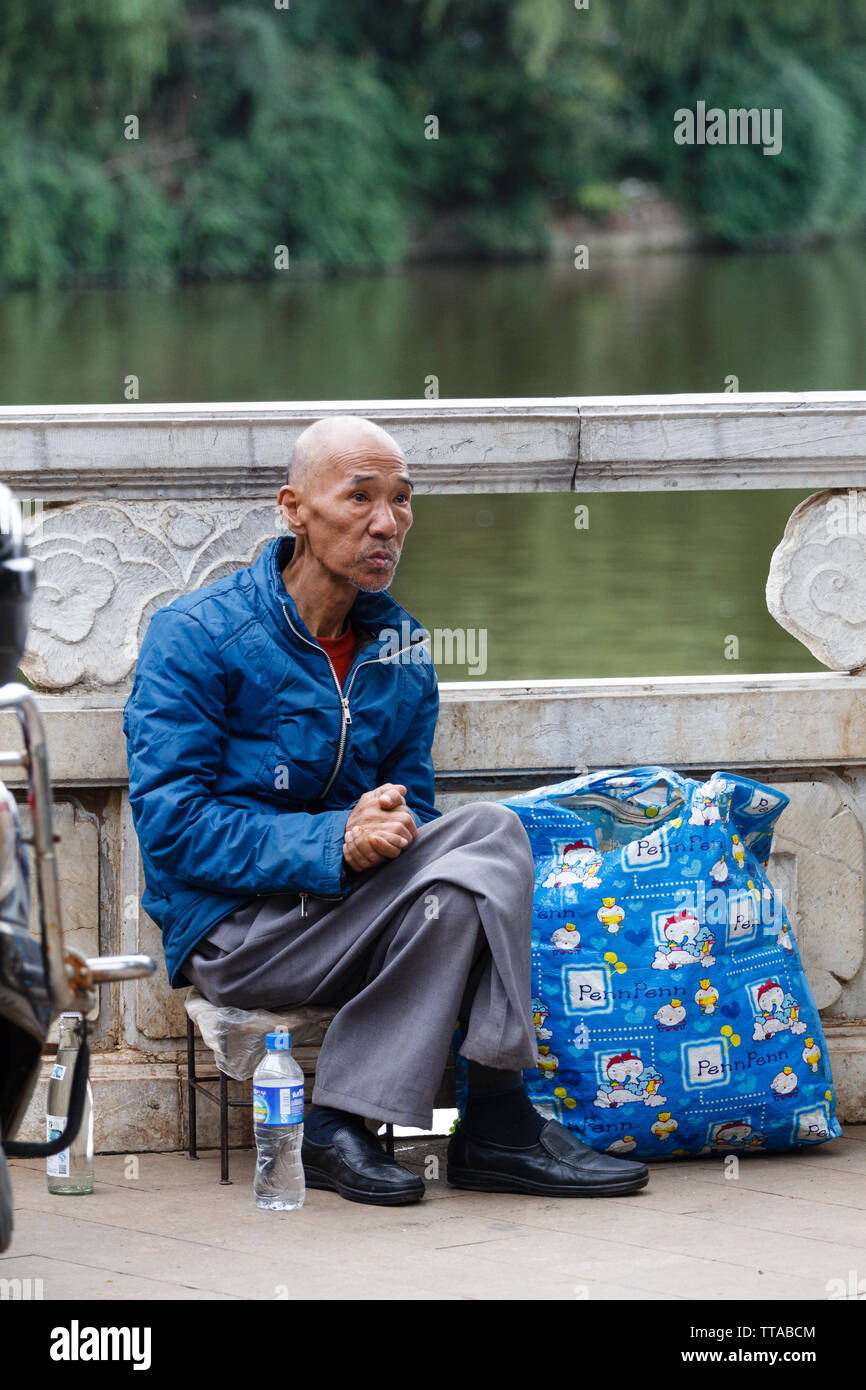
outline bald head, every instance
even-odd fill
[[[282,575],[293,596],[305,592],[309,596],[326,591],[333,595],[338,613],[352,588],[375,593],[388,586],[400,556],[403,539],[412,522],[412,484],[401,448],[384,429],[364,417],[334,416],[316,421],[300,434],[293,449],[287,477],[276,501],[288,529],[295,537],[294,552]]]
[[[356,454],[360,462],[365,454],[403,459],[403,454],[396,442],[386,431],[369,419],[353,416],[333,416],[318,420],[304,430],[295,442],[287,472],[286,483],[294,488],[307,490],[310,486],[321,479],[338,458]]]

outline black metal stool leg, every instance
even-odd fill
[[[386,1123],[386,1150],[389,1156],[394,1157],[394,1141],[393,1124],[389,1123]]]
[[[219,1080],[220,1096],[220,1137],[221,1159],[221,1185],[231,1185],[229,1175],[228,1120],[228,1101],[227,1078],[224,1072],[220,1072]]]
[[[193,1020],[188,1015],[187,1020],[187,1056],[188,1074],[187,1085],[188,1107],[188,1158],[197,1160],[197,1123],[195,1083],[196,1079],[195,1062],[195,1034]]]

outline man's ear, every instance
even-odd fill
[[[277,501],[277,507],[290,530],[296,535],[302,533],[305,529],[298,511],[299,501],[294,488],[286,484],[279,491]]]

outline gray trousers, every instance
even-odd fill
[[[491,1068],[514,1070],[535,1066],[538,1054],[531,1010],[530,943],[534,864],[528,838],[516,813],[500,803],[475,801],[422,826],[413,842],[397,857],[365,871],[348,897],[335,903],[307,898],[307,915],[302,917],[297,892],[261,896],[224,918],[186,958],[183,973],[211,1003],[245,1008],[316,1004],[339,1008],[323,1040],[312,1101],[383,1121],[428,1129],[456,1022],[463,1021],[462,1055]]]

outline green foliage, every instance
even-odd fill
[[[676,27],[665,23],[665,0],[623,0],[623,38],[653,133],[644,149],[639,172],[658,179],[669,192],[695,212],[708,232],[738,247],[789,244],[842,233],[861,225],[866,211],[866,95],[863,91],[862,45],[866,38],[866,4],[861,0],[800,0],[796,6],[777,0],[755,6],[751,0],[684,0]],[[781,154],[765,156],[758,145],[683,147],[673,143],[673,113],[680,108],[694,109],[699,99],[709,108],[782,110],[783,148]],[[859,39],[861,47],[852,52],[850,43]]]
[[[468,255],[488,256],[493,255],[503,258],[539,255],[547,249],[549,236],[545,219],[546,205],[540,197],[529,195],[522,199],[512,199],[501,207],[494,203],[465,210],[459,217],[457,226]]]
[[[113,278],[150,283],[164,279],[177,238],[177,214],[150,179],[134,169],[115,178],[95,161],[60,144],[44,144],[13,124],[0,151],[0,240],[4,275],[8,283],[46,285]]]
[[[0,281],[23,285],[112,280],[157,284],[173,277],[273,276],[275,246],[287,245],[293,263],[329,270],[378,268],[401,261],[416,234],[428,234],[442,215],[469,255],[543,255],[552,213],[574,208],[603,217],[620,211],[622,178],[650,178],[696,214],[708,232],[736,246],[769,245],[837,234],[861,225],[866,215],[866,0],[681,0],[673,23],[669,0],[594,0],[586,11],[561,0],[310,0],[279,11],[264,0],[71,0],[45,9],[26,0],[5,0],[0,17]],[[783,108],[783,153],[772,158],[753,146],[686,148],[673,141],[673,113],[700,100],[711,106]],[[138,117],[140,139],[125,139],[124,120]],[[424,138],[429,116],[439,120],[438,139]]]
[[[406,245],[401,193],[406,183],[393,130],[402,118],[398,105],[366,56],[350,60],[328,49],[301,50],[288,42],[279,15],[252,14],[239,4],[226,10],[199,57],[208,77],[201,90],[215,97],[200,104],[191,132],[213,154],[189,179],[182,197],[187,231],[184,268],[193,273],[272,273],[274,245],[284,245],[301,261],[325,267],[376,267],[400,258]]]
[[[576,191],[575,204],[582,212],[604,216],[621,213],[627,205],[627,200],[618,183],[602,182],[592,182],[580,186]]]
[[[760,57],[713,60],[676,104],[692,110],[699,99],[726,112],[744,106],[742,92],[749,92],[749,106],[782,111],[782,151],[766,156],[761,145],[676,146],[673,141],[672,105],[658,125],[658,149],[666,152],[660,167],[667,186],[697,211],[707,231],[739,246],[756,246],[797,241],[838,232],[851,222],[849,211],[852,192],[849,175],[857,142],[856,122],[848,106],[816,73],[787,54]]]
[[[4,0],[0,16],[0,108],[37,124],[48,122],[66,129],[72,145],[88,144],[92,122],[110,119],[110,113],[135,111],[148,101],[155,79],[167,69],[171,44],[182,15],[182,0],[67,0],[51,5],[39,5],[30,0]]]

